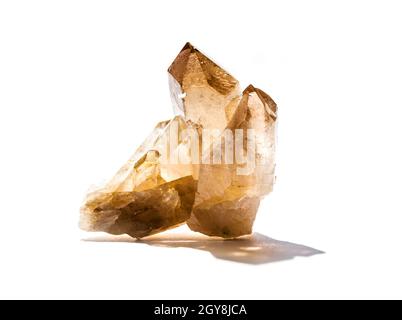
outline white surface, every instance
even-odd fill
[[[1,144],[0,189],[2,197],[0,215],[0,298],[402,298],[401,209],[402,154],[401,149],[402,85],[401,4],[397,1],[202,1],[171,1],[1,1],[0,6],[0,124]],[[157,121],[171,117],[166,69],[186,41],[190,41],[235,75],[244,86],[251,82],[269,93],[278,103],[280,114],[277,183],[274,193],[263,202],[255,227],[257,246],[262,243],[262,254],[250,254],[250,263],[235,262],[238,244],[205,242],[191,235],[177,236],[164,243],[94,242],[81,240],[95,237],[81,232],[77,229],[78,210],[88,186],[111,176],[131,154]],[[278,245],[266,240],[263,235],[320,250],[327,253],[272,263],[268,261],[312,251],[289,244]]]

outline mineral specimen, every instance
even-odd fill
[[[234,238],[251,233],[254,220],[262,197],[271,192],[274,183],[276,122],[277,108],[272,98],[261,90],[249,85],[242,93],[237,80],[187,42],[168,70],[170,91],[176,116],[172,120],[159,123],[150,135],[130,159],[104,187],[89,193],[81,210],[80,228],[89,231],[103,231],[113,234],[126,234],[139,238],[157,233],[185,223],[194,231],[225,238]]]

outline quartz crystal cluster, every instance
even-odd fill
[[[128,161],[106,185],[88,194],[81,209],[80,226],[85,231],[102,231],[114,234],[127,234],[136,238],[142,238],[187,223],[190,229],[211,236],[234,238],[251,233],[253,224],[261,199],[271,191],[274,183],[276,122],[277,114],[276,104],[268,94],[250,84],[243,92],[237,80],[191,45],[187,43],[168,69],[169,85],[175,116],[171,120],[160,122]]]

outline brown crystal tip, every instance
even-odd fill
[[[194,54],[196,51],[195,47],[190,43],[188,41],[181,50],[177,56],[168,69],[168,73],[170,73],[180,85],[182,85],[184,76],[185,74],[187,65],[191,54]]]
[[[272,120],[276,120],[277,116],[277,105],[273,99],[266,93],[262,90],[253,86],[251,83],[243,92],[243,96],[255,94],[259,99],[264,104],[266,112],[274,119]]]
[[[182,87],[185,77],[191,81],[196,80],[201,77],[201,78],[205,77],[210,86],[220,93],[226,95],[232,91],[238,84],[238,81],[226,71],[220,67],[191,44],[192,43],[187,42],[169,68],[168,71]]]
[[[189,43],[187,42],[168,69],[170,93],[175,114],[184,116],[188,120],[200,125],[206,129],[216,129],[223,130],[231,118],[241,96],[241,90],[238,81],[226,71]]]

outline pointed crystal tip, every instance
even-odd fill
[[[210,86],[223,95],[227,95],[238,86],[238,81],[226,71],[219,66],[196,48],[192,44],[187,42],[168,69],[168,71],[179,84],[183,87],[183,80],[186,76],[189,81],[189,85],[193,85],[200,86],[199,80],[205,79],[205,84]]]
[[[275,120],[277,116],[277,105],[273,99],[266,93],[262,90],[253,86],[254,85],[250,84],[244,89],[243,94],[244,95],[249,95],[253,93],[255,93],[258,97],[264,104],[268,113],[272,116]]]
[[[180,52],[181,52],[188,49],[193,52],[194,51],[198,50],[189,42],[186,42],[186,43]]]

